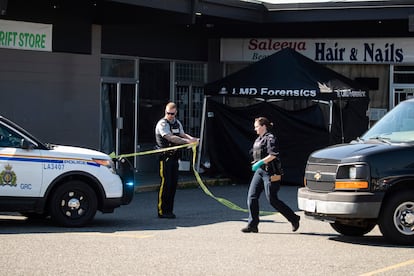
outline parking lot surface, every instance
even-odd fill
[[[28,220],[16,214],[4,213],[0,216],[0,236],[1,250],[0,275],[58,275],[62,274],[81,275],[295,275],[413,275],[414,267],[413,247],[391,245],[383,239],[377,227],[365,237],[343,237],[336,233],[328,224],[308,219],[297,208],[296,195],[298,187],[292,186],[282,186],[279,196],[301,216],[301,226],[297,232],[292,233],[290,224],[278,213],[262,217],[258,233],[243,233],[239,230],[246,225],[248,213],[231,210],[205,194],[200,188],[181,189],[177,191],[175,207],[176,219],[159,219],[156,212],[157,192],[151,191],[137,193],[132,203],[118,209],[112,214],[98,214],[95,219],[89,226],[82,228],[65,228],[57,227],[48,220]],[[246,208],[247,185],[234,185],[211,187],[213,193]],[[261,210],[272,211],[263,194],[261,200]]]

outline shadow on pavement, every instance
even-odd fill
[[[45,233],[90,232],[95,232],[110,233],[122,231],[151,230],[166,230],[175,229],[178,227],[192,227],[212,224],[229,221],[247,221],[248,213],[239,211],[232,210],[207,195],[199,188],[177,189],[175,200],[175,208],[174,212],[178,217],[175,219],[159,219],[157,216],[157,201],[158,193],[154,191],[136,193],[132,202],[128,205],[115,209],[114,213],[108,214],[102,214],[98,212],[93,221],[85,227],[79,228],[66,228],[56,226],[50,219],[36,220],[30,219],[20,216],[13,216],[8,218],[0,217],[0,234]],[[233,185],[209,187],[210,191],[216,196],[225,198],[236,204],[242,208],[247,208],[246,199],[248,185]],[[286,202],[295,211],[297,211],[296,195],[297,187],[286,186],[282,188],[279,194],[280,198]],[[261,210],[266,211],[274,211],[265,198],[263,193],[260,199]]]
[[[378,247],[403,248],[414,248],[414,246],[407,246],[403,245],[393,244],[387,241],[383,236],[379,235],[352,236],[347,236],[341,235],[337,233],[325,233],[305,232],[301,232],[300,235],[315,236],[326,236],[330,241],[337,242],[352,244],[369,246]]]
[[[400,248],[414,248],[414,246],[410,246],[394,244],[389,243],[386,239],[381,236],[367,236],[357,237],[343,236],[339,235],[335,237],[331,237],[330,240],[345,243],[355,244],[369,246],[385,247]]]

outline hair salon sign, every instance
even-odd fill
[[[52,51],[52,25],[48,24],[31,23],[19,21],[0,20],[0,48],[4,48],[26,50],[48,51]]]
[[[225,62],[234,61],[239,61],[248,62],[257,61],[285,48],[292,48],[298,52],[317,62],[326,63],[349,63],[372,64],[380,63],[383,64],[397,64],[410,63],[414,62],[414,38],[389,38],[367,39],[296,39],[262,38],[248,38],[246,39],[221,39],[221,61]]]

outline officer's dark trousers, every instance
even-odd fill
[[[259,223],[259,199],[262,192],[264,190],[268,201],[273,207],[283,215],[286,219],[292,223],[298,221],[298,216],[294,213],[292,209],[288,207],[285,203],[278,198],[278,193],[280,186],[280,181],[274,182],[270,182],[270,177],[268,173],[263,169],[259,168],[254,174],[251,181],[249,188],[247,202],[249,210],[249,214],[248,225],[251,227],[257,227]]]
[[[177,187],[178,179],[178,157],[174,156],[170,157],[166,156],[161,156],[160,161],[160,171],[161,183],[158,196],[158,214],[161,215],[169,214],[173,213],[174,199]]]

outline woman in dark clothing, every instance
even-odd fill
[[[263,190],[265,191],[266,197],[269,203],[285,217],[292,225],[292,231],[296,231],[299,227],[300,216],[296,215],[285,203],[278,198],[278,193],[280,186],[280,175],[282,174],[279,157],[279,148],[277,139],[270,131],[273,125],[267,118],[263,117],[255,118],[254,128],[258,136],[253,145],[253,159],[252,170],[254,173],[249,188],[247,200],[249,211],[248,225],[240,231],[245,233],[258,232],[259,216],[259,198]]]

